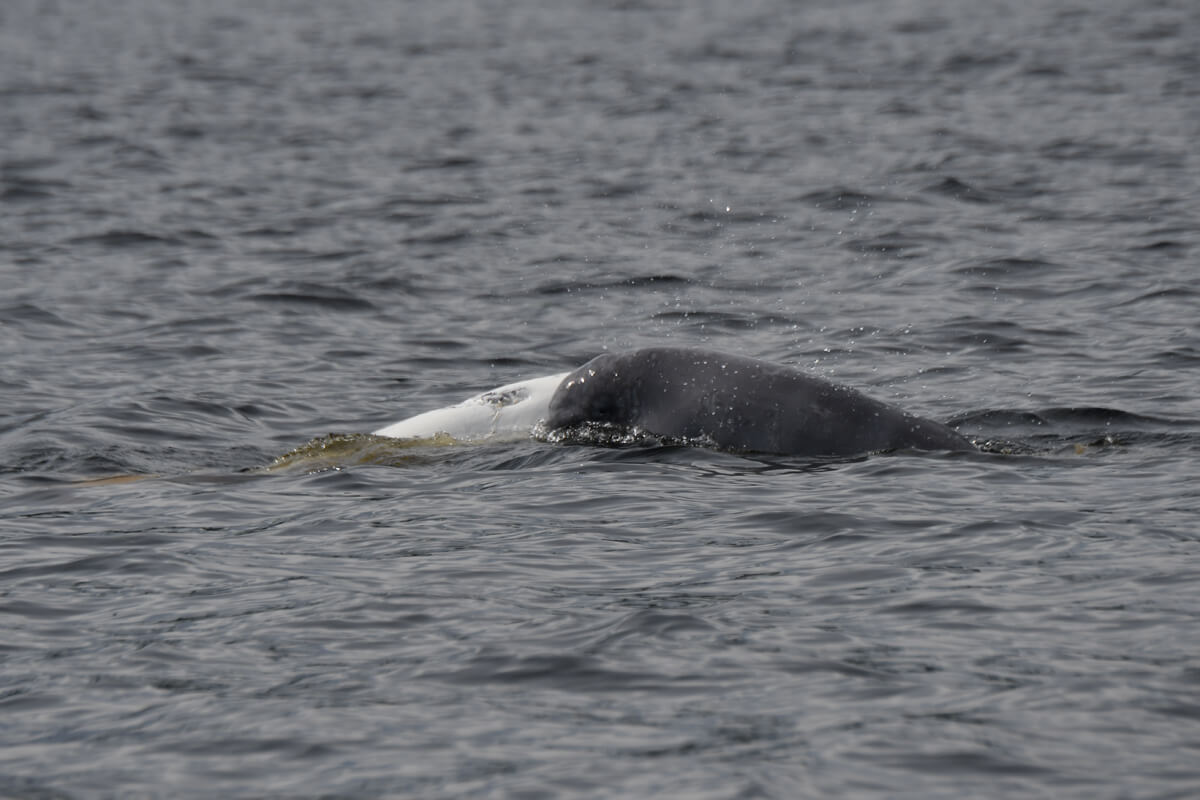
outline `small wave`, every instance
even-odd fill
[[[1079,454],[1100,448],[1172,443],[1196,438],[1197,422],[1151,416],[1105,407],[1080,406],[1076,407],[1051,407],[1035,410],[986,409],[959,415],[948,421],[949,425],[970,436],[979,448],[986,452],[1009,454],[1030,454],[1069,450]]]
[[[880,200],[878,196],[848,188],[833,186],[802,195],[799,200],[822,210],[841,211],[854,210],[869,206]]]
[[[68,240],[72,244],[97,245],[108,248],[117,249],[130,249],[162,244],[175,245],[182,245],[182,241],[176,238],[157,235],[135,230],[112,230],[102,233],[75,237]]]
[[[920,238],[909,236],[896,230],[865,238],[855,238],[845,241],[843,245],[846,249],[866,255],[876,255],[899,259],[913,259],[927,256],[930,252],[930,245],[940,238],[926,234]]]
[[[686,286],[694,282],[683,276],[667,274],[653,275],[622,277],[600,282],[587,281],[565,282],[558,281],[538,287],[534,290],[537,294],[551,296],[579,292],[669,286]]]
[[[996,198],[989,193],[963,182],[953,177],[948,177],[939,182],[926,186],[923,190],[928,193],[940,195],[957,201],[978,204],[987,204],[995,202]]]
[[[1112,307],[1125,307],[1137,304],[1162,300],[1180,300],[1189,301],[1200,295],[1197,290],[1186,286],[1174,286],[1150,291],[1116,304]]]
[[[985,49],[979,50],[962,51],[952,54],[944,60],[941,66],[943,71],[950,74],[973,73],[979,73],[989,71],[1008,66],[1016,62],[1019,57],[1019,50],[1003,48],[991,50]]]
[[[1040,275],[1050,271],[1056,272],[1063,270],[1063,265],[1048,261],[1037,259],[1030,259],[1015,257],[1008,257],[976,262],[968,262],[951,270],[958,274],[990,278],[1010,278],[1025,279],[1032,275]]]
[[[1092,428],[1098,425],[1115,426],[1123,429],[1158,430],[1173,428],[1182,424],[1178,421],[1102,407],[1051,407],[1035,411],[1019,410],[987,409],[955,416],[950,423],[955,426],[1002,427],[1040,432],[1047,427],[1054,426],[1073,429]]]
[[[7,324],[15,324],[23,326],[46,325],[57,327],[76,327],[75,323],[32,303],[24,302],[0,308],[0,323]]]
[[[712,328],[734,331],[753,330],[766,326],[774,326],[786,328],[794,328],[801,325],[802,321],[796,318],[773,314],[702,311],[683,311],[671,310],[654,314],[653,320],[663,322],[672,322],[678,325],[691,327],[700,330]]]
[[[8,203],[31,203],[42,202],[51,197],[58,191],[69,188],[69,184],[63,181],[38,179],[20,176],[6,176],[0,184],[3,188],[0,192],[0,201]]]
[[[276,304],[307,305],[313,305],[336,310],[369,310],[375,308],[374,304],[364,299],[353,296],[348,293],[312,293],[290,292],[275,292],[249,295],[248,299],[260,302]]]
[[[280,282],[252,279],[248,281],[240,281],[214,289],[213,295],[219,297],[233,296],[262,303],[292,305],[318,306],[335,310],[372,310],[376,307],[372,302],[347,289],[308,281],[286,281]],[[262,291],[246,291],[261,287]]]
[[[488,654],[474,657],[457,671],[431,673],[421,676],[454,683],[473,685],[495,682],[512,685],[529,683],[579,691],[659,691],[676,688],[687,679],[672,675],[610,669],[595,657],[554,654],[524,656]]]

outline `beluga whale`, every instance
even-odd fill
[[[945,424],[915,415],[855,390],[789,367],[757,359],[710,350],[679,347],[652,347],[599,355],[573,371],[508,384],[474,396],[452,406],[427,412],[375,430],[374,435],[401,438],[426,438],[445,435],[459,441],[485,441],[582,430],[611,429],[649,435],[733,452],[805,456],[851,456],[894,450],[975,450],[971,441]]]

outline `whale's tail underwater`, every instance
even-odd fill
[[[456,405],[427,412],[375,430],[375,436],[424,439],[444,435],[467,442],[525,438],[531,434],[601,427],[637,432],[730,451],[803,456],[846,456],[900,449],[935,450],[975,450],[973,443],[946,425],[911,414],[849,388],[770,362],[707,350],[670,347],[653,347],[622,353],[601,355],[573,371],[505,385],[472,397]]]

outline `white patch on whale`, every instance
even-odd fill
[[[431,438],[441,433],[460,441],[473,442],[522,438],[530,435],[535,426],[546,418],[550,401],[563,379],[571,373],[564,372],[552,375],[504,385],[471,397],[457,404],[434,410],[397,422],[375,431],[374,435],[396,438]]]

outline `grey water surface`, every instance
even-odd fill
[[[1200,7],[1190,0],[598,2],[449,0],[9,2],[0,5],[0,797],[393,797],[436,798],[1196,797],[1200,784]],[[732,454],[647,440],[612,445],[546,441],[401,447],[347,437],[511,381],[570,370],[600,352],[663,343],[709,347],[795,366],[952,425],[981,446],[976,453],[888,453],[833,461]]]

